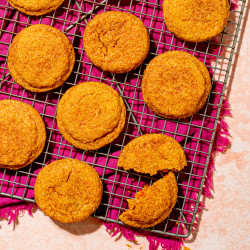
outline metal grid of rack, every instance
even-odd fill
[[[146,133],[163,133],[171,136],[180,142],[186,152],[188,160],[188,167],[176,174],[179,190],[178,201],[169,218],[161,224],[147,230],[160,234],[181,237],[186,237],[191,233],[204,183],[218,120],[235,48],[245,5],[245,0],[238,1],[238,7],[231,11],[230,18],[224,31],[215,39],[198,44],[181,41],[168,31],[165,25],[162,12],[162,0],[87,0],[83,1],[73,0],[66,1],[59,9],[47,15],[40,17],[27,16],[13,9],[5,0],[0,0],[0,13],[4,13],[0,18],[0,46],[5,49],[6,53],[0,54],[0,100],[9,98],[23,101],[32,105],[39,111],[47,126],[47,141],[43,152],[33,164],[17,171],[0,170],[0,195],[24,201],[33,202],[34,184],[39,169],[57,159],[70,157],[85,161],[97,169],[104,183],[104,195],[100,207],[92,216],[103,220],[122,224],[118,217],[127,207],[126,199],[131,197],[145,185],[150,185],[161,176],[152,177],[117,168],[117,161],[120,151],[131,139]],[[119,138],[109,145],[97,151],[81,151],[68,144],[61,135],[56,125],[56,107],[61,97],[66,90],[77,83],[90,80],[104,82],[117,90],[123,98],[127,108],[128,114],[125,128]],[[189,118],[176,120],[164,119],[153,114],[147,107],[143,101],[140,84],[143,72],[149,61],[159,54],[169,50],[184,50],[196,56],[205,63],[211,74],[213,88],[205,105],[197,114]],[[56,90],[45,93],[31,93],[22,88],[14,82],[9,73],[7,65],[8,47],[17,33],[24,28],[36,23],[44,23],[58,28],[64,32],[73,43],[76,53],[76,61],[73,72],[67,81]],[[86,56],[82,43],[82,35],[89,20],[99,13],[110,10],[126,11],[133,14],[140,18],[149,30],[151,41],[150,52],[144,63],[135,70],[126,74],[118,75],[101,71],[92,65]],[[217,88],[219,83],[221,88]]]

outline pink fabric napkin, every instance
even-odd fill
[[[131,174],[128,179],[127,174],[117,171],[117,162],[122,146],[123,134],[112,144],[111,148],[100,149],[96,155],[91,152],[85,152],[72,148],[62,137],[58,130],[54,116],[55,116],[60,90],[64,91],[70,87],[72,83],[76,84],[85,81],[97,81],[101,78],[103,82],[117,89],[110,74],[104,73],[92,66],[83,50],[82,37],[86,25],[83,21],[65,33],[73,43],[75,48],[77,61],[72,75],[64,85],[53,92],[38,94],[24,91],[18,84],[12,84],[11,76],[6,77],[0,86],[0,100],[10,98],[6,93],[11,94],[11,99],[21,100],[32,105],[34,96],[38,100],[33,105],[42,115],[47,127],[47,137],[48,141],[42,154],[32,165],[30,170],[28,166],[23,170],[19,170],[18,174],[9,170],[0,170],[0,192],[32,199],[34,195],[33,189],[36,177],[42,166],[62,157],[70,157],[85,161],[93,165],[102,178],[105,190],[113,195],[104,195],[104,201],[109,204],[109,210],[102,204],[96,214],[105,214],[108,219],[117,220],[120,213],[119,208],[127,209],[127,202],[120,196],[133,197],[137,189],[138,179]],[[175,121],[167,120],[153,117],[153,113],[144,104],[139,82],[135,74],[142,74],[145,64],[126,77],[118,74],[116,78],[122,90],[122,95],[127,101],[137,121],[141,124],[140,128],[143,134],[148,133],[160,133],[162,129],[169,132],[164,133],[173,137],[175,133],[179,133],[175,138],[184,147],[189,164],[187,168],[177,174],[179,186],[179,195],[187,199],[180,199],[178,204],[184,208],[183,214],[190,223],[195,204],[198,188],[200,188],[210,146],[209,142],[212,138],[212,133],[215,128],[216,118],[223,85],[213,82],[212,93],[208,98],[209,106],[201,110],[191,118],[182,119],[179,124]],[[78,11],[76,4],[68,0],[55,13],[56,20],[49,15],[45,15],[42,19],[38,17],[29,17],[8,7],[7,0],[2,0],[0,6],[0,27],[2,32],[0,36],[0,79],[8,73],[6,62],[9,45],[16,33],[27,27],[27,23],[32,24],[41,23],[51,25],[61,30],[65,30],[83,14]],[[176,49],[190,52],[194,48],[195,44],[187,43],[183,46],[183,42],[175,38],[172,40],[172,33],[162,33],[161,29],[166,30],[163,18],[152,18],[151,16],[163,17],[162,8],[142,2],[134,2],[131,7],[125,0],[121,7],[126,10],[137,11],[133,13],[140,18],[149,29],[151,40],[151,52],[145,61],[147,63],[157,54]],[[149,239],[151,249],[156,249],[160,243],[164,249],[180,249],[183,239],[166,237],[112,223],[104,222],[108,230],[112,231],[114,236],[120,229],[126,238],[133,240],[135,234],[143,234]],[[206,64],[212,77],[214,73],[211,68],[211,62],[219,52],[219,47],[205,42],[197,45],[194,55]],[[18,205],[21,200],[0,196],[0,216],[11,216],[12,221],[20,209],[31,209],[33,205],[27,204]],[[213,151],[219,151],[224,150],[228,143],[228,133],[226,125],[220,117],[217,128],[217,132],[214,142]],[[129,135],[124,144],[140,134],[131,115],[128,115],[125,131]],[[211,157],[202,192],[209,197],[211,193],[213,163]],[[177,224],[168,229],[172,233],[186,234],[186,229]],[[92,4],[83,2],[82,11],[87,12],[92,9]],[[148,184],[147,178],[142,177],[138,186],[142,188],[144,184]],[[221,116],[228,114],[227,103],[223,102],[227,109],[222,108]],[[154,228],[162,230],[163,223]],[[110,155],[107,159],[103,154],[108,151]],[[105,11],[117,9],[113,7],[107,7]],[[136,14],[137,12],[146,13],[150,16]],[[97,13],[102,13],[104,8],[100,7]],[[111,6],[117,4],[113,1],[109,1]],[[200,203],[198,212],[204,205]],[[81,73],[76,77],[76,71]],[[155,4],[153,0],[147,1]],[[189,179],[190,170],[192,174]],[[151,116],[142,113],[150,114]]]

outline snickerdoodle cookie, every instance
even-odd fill
[[[206,67],[202,62],[192,55],[186,52],[178,51],[169,51],[171,52],[166,52],[158,56],[151,60],[143,74],[142,85],[142,91],[144,100],[148,107],[156,114],[163,117],[173,119],[189,117],[199,111],[205,103],[211,88],[211,79],[208,71]]]
[[[39,113],[30,105],[19,101],[11,100],[1,100],[0,105],[0,168],[17,169],[23,168],[33,162],[41,153],[45,145],[46,137],[45,125]]]
[[[228,0],[164,0],[163,7],[163,13],[167,28],[179,38],[186,41],[195,42],[201,42],[209,39],[219,34],[223,30],[227,23],[229,16],[230,9]]]
[[[40,1],[34,0],[8,0],[9,4],[19,11],[29,15],[33,15],[38,16],[46,14],[58,8],[64,1],[65,0],[38,0]]]
[[[135,194],[135,199],[128,199],[129,209],[122,213],[119,217],[121,221],[130,226],[144,228],[148,228],[160,223],[166,219],[171,212],[177,201],[177,196],[178,188],[175,176],[172,172],[170,172],[161,179],[154,182],[152,186],[145,187],[141,190]]]
[[[148,54],[150,41],[148,32],[142,21],[134,15],[123,12],[115,11],[109,11],[96,15],[88,24],[84,33],[84,46],[87,56],[94,65],[105,71],[108,71],[114,73],[125,73],[135,69],[141,64]]]
[[[54,162],[44,167],[38,174],[35,185],[35,199],[37,204],[43,213],[58,221],[65,223],[71,223],[83,220],[93,213],[98,207],[100,205],[103,193],[103,188],[101,180],[96,170],[88,164],[75,159],[62,159]]]
[[[135,171],[152,175],[156,174],[160,170],[167,171],[169,170],[180,171],[187,165],[186,158],[184,151],[181,146],[177,141],[170,137],[166,135],[160,134],[146,134],[136,138],[131,141],[126,145],[122,151],[118,160],[118,166],[126,170],[132,169]]]
[[[124,128],[126,113],[126,109],[123,100],[113,88],[103,83],[97,82],[84,82],[70,88],[63,96],[58,105],[57,114],[57,124],[60,131],[66,140],[71,144],[77,148],[94,150],[104,146],[116,139]]]
[[[11,75],[16,82],[27,90],[34,92],[45,92],[56,88],[63,84],[72,72],[75,61],[75,54],[73,46],[69,39],[59,30],[48,25],[41,24],[37,24],[24,29],[14,37],[13,41],[10,46],[8,60],[8,67]]]

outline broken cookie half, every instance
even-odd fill
[[[187,164],[186,157],[184,151],[179,143],[171,137],[163,134],[147,134],[134,139],[127,144],[122,151],[119,158],[118,162],[118,166],[126,170],[132,169],[137,172],[142,173],[150,174],[151,176],[157,174],[157,171],[169,171],[167,170],[179,171],[183,169]]]
[[[154,182],[152,186],[145,187],[141,190],[135,194],[135,199],[128,199],[129,209],[122,213],[119,217],[121,221],[130,226],[136,227],[145,228],[151,227],[162,222],[168,217],[176,203],[177,197],[178,188],[175,176],[173,172],[170,172],[161,179]]]

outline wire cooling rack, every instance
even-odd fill
[[[131,139],[146,133],[163,133],[171,136],[180,142],[186,153],[189,165],[182,171],[176,174],[179,190],[177,203],[170,216],[166,221],[149,229],[145,229],[159,234],[182,237],[188,236],[191,232],[195,219],[202,190],[204,185],[210,156],[217,126],[225,89],[228,78],[245,5],[245,1],[239,0],[237,8],[232,8],[234,4],[230,1],[231,9],[229,21],[223,32],[214,39],[198,44],[181,41],[168,31],[164,23],[162,8],[162,0],[103,0],[67,1],[57,10],[47,15],[40,17],[33,17],[25,15],[15,10],[4,0],[0,0],[0,42],[1,50],[0,59],[0,100],[9,98],[23,101],[32,105],[39,111],[47,126],[47,141],[43,152],[33,164],[17,171],[0,170],[0,195],[24,201],[34,202],[34,182],[38,172],[44,166],[57,159],[70,157],[85,161],[93,166],[100,173],[104,186],[104,195],[100,207],[92,216],[106,221],[124,224],[117,218],[127,207],[126,199],[131,197],[145,185],[150,185],[160,176],[152,177],[117,168],[117,160],[121,150]],[[123,98],[128,112],[126,125],[124,130],[118,139],[109,145],[97,151],[81,151],[68,144],[61,135],[56,125],[56,106],[65,91],[72,86],[80,82],[93,80],[104,82],[117,90]],[[212,90],[204,108],[190,118],[175,120],[164,119],[153,114],[147,107],[143,101],[140,84],[143,72],[149,61],[157,55],[170,50],[184,50],[196,56],[205,63],[210,72],[212,80]],[[73,72],[68,80],[58,89],[45,93],[32,93],[25,90],[15,83],[9,73],[7,65],[8,49],[15,35],[24,28],[36,23],[44,23],[58,28],[64,32],[73,43],[76,54],[76,61]],[[151,39],[151,45],[149,55],[141,66],[129,73],[120,75],[101,71],[91,64],[86,55],[82,44],[82,35],[89,20],[99,13],[110,10],[126,11],[133,14],[141,19],[148,28]]]

